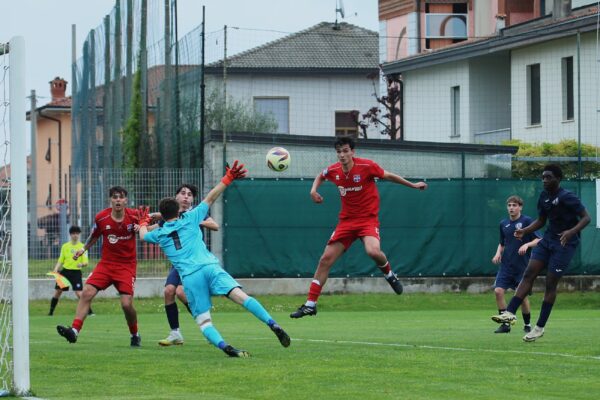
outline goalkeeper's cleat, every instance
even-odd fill
[[[296,318],[301,318],[308,315],[312,316],[317,314],[317,309],[316,305],[311,307],[312,306],[302,305],[294,312],[290,314],[290,317],[293,318],[298,319]]]
[[[510,324],[504,323],[503,323],[493,332],[496,333],[510,333],[511,329],[511,328]]]
[[[536,325],[535,327],[523,337],[523,341],[528,342],[532,342],[541,337],[544,335],[544,328]]]
[[[182,336],[180,332],[176,331],[171,331],[167,338],[161,340],[157,343],[161,346],[183,345],[184,341]]]
[[[141,337],[138,332],[138,334],[131,335],[130,346],[131,347],[141,347]]]
[[[70,343],[76,343],[77,339],[77,335],[73,328],[60,325],[59,324],[56,328],[59,335],[63,337]]]
[[[234,357],[245,358],[250,357],[250,354],[246,351],[237,349],[230,345],[228,345],[223,348],[223,351],[230,357]]]
[[[395,293],[399,295],[403,293],[403,287],[401,283],[395,273],[391,272],[393,273],[389,276],[385,277],[386,281],[390,284]]]
[[[531,325],[527,324],[528,325],[524,325],[523,330],[526,334],[527,333],[531,332],[532,328],[531,329]]]
[[[291,343],[291,340],[289,336],[279,325],[275,323],[275,324],[271,325],[270,328],[275,334],[283,347],[289,347]]]
[[[514,325],[517,318],[514,314],[508,311],[505,311],[498,315],[493,315],[491,318],[493,321],[502,324],[507,324]]]

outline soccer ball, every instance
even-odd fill
[[[291,159],[289,152],[285,148],[281,147],[274,147],[267,152],[266,158],[266,162],[268,167],[272,170],[277,172],[281,172],[285,170],[289,167]]]

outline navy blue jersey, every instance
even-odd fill
[[[518,254],[519,248],[524,244],[528,243],[537,238],[540,237],[537,232],[526,235],[520,240],[513,236],[516,229],[523,229],[530,225],[534,220],[530,217],[522,214],[519,218],[513,221],[507,218],[501,221],[500,226],[500,233],[499,242],[504,248],[501,260],[503,268],[511,268],[521,271],[527,266],[531,252],[529,248],[527,253],[522,256]]]
[[[549,224],[544,236],[549,239],[557,240],[559,234],[574,227],[580,219],[579,215],[585,208],[578,197],[573,193],[567,190],[560,188],[556,194],[552,195],[546,191],[542,191],[539,198],[537,208],[540,216],[545,216],[549,222]],[[577,238],[578,240],[580,235],[578,232]]]

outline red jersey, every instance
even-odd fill
[[[384,171],[380,166],[371,160],[360,158],[353,158],[354,165],[348,173],[343,172],[341,163],[338,162],[328,167],[322,172],[322,176],[333,183],[338,187],[341,198],[342,206],[339,216],[339,220],[348,219],[365,219],[378,218],[380,199],[376,184],[374,179],[383,177]]]
[[[124,219],[120,222],[116,222],[111,215],[112,209],[108,208],[99,212],[95,217],[95,224],[92,233],[93,238],[102,236],[102,245],[101,260],[105,262],[121,264],[136,264],[136,241],[135,237],[134,224],[139,223],[138,212],[136,209],[124,208]]]

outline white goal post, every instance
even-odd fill
[[[12,387],[3,388],[19,396],[28,395],[30,391],[29,338],[28,287],[28,262],[27,211],[21,208],[27,204],[26,117],[25,103],[26,99],[25,76],[25,42],[23,37],[18,36],[10,39],[8,49],[8,82],[4,81],[4,88],[9,85],[8,99],[4,99],[4,106],[9,109],[8,125],[10,130],[10,136],[3,138],[9,141],[10,166],[5,154],[4,162],[5,178],[10,191],[10,198],[6,199],[10,213],[10,224],[5,224],[5,240],[10,240],[10,247],[4,247],[3,262],[7,265],[8,253],[10,257],[12,292],[4,292],[2,302],[12,304],[12,355],[3,352],[2,356],[13,360],[8,363],[9,369],[12,365],[12,376],[7,377],[7,381],[12,377]],[[10,333],[11,321],[6,321],[8,325],[1,328]],[[18,205],[17,210],[11,205]],[[7,57],[6,53],[0,57]]]

